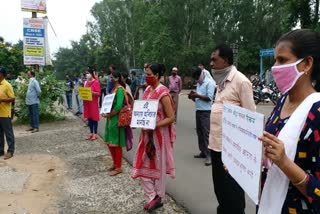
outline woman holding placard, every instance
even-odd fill
[[[103,117],[107,118],[107,122],[105,128],[105,135],[104,139],[107,146],[109,150],[113,160],[113,165],[107,169],[110,173],[109,176],[114,176],[122,173],[122,158],[123,154],[122,147],[126,147],[126,142],[125,127],[118,127],[118,119],[119,113],[124,104],[126,95],[125,88],[124,90],[125,85],[122,80],[122,77],[119,71],[114,71],[111,75],[111,82],[114,87],[112,93],[116,93],[110,113],[106,114],[102,114]]]
[[[91,101],[87,100],[83,100],[84,112],[84,118],[88,119],[88,124],[90,131],[90,133],[86,139],[89,140],[95,140],[99,138],[97,136],[98,122],[100,118],[99,113],[99,107],[98,102],[100,94],[100,85],[99,80],[95,77],[93,68],[89,68],[87,72],[86,73],[86,77],[87,81],[85,82],[84,87],[88,87],[91,89],[92,99]]]
[[[174,123],[175,116],[174,115],[174,108],[173,101],[170,95],[170,91],[163,85],[159,81],[165,71],[164,65],[160,64],[150,64],[146,70],[146,80],[148,87],[143,95],[143,100],[159,100],[159,104],[157,114],[156,130],[147,130],[143,129],[141,132],[138,148],[135,155],[133,167],[132,178],[136,178],[140,177],[146,197],[146,202],[143,208],[151,211],[162,206],[162,200],[165,194],[166,173],[172,178],[175,178],[175,172],[173,156],[173,143],[176,138],[176,133]]]
[[[267,123],[265,131],[260,139],[263,143],[265,148],[265,152],[268,162],[267,166],[268,168],[267,178],[264,185],[258,212],[260,214],[278,213],[285,214],[316,214],[320,213],[320,119],[320,94],[316,93],[320,88],[320,34],[311,30],[303,29],[292,31],[282,36],[277,42],[275,52],[275,63],[272,68],[272,72],[276,83],[283,95],[278,101],[277,105]]]

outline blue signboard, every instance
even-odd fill
[[[269,49],[264,49],[260,50],[260,56],[274,56],[274,53],[275,49],[273,48]]]
[[[24,28],[23,31],[25,37],[44,37],[44,29],[28,28]]]

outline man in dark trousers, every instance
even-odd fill
[[[244,214],[245,206],[245,195],[243,190],[225,169],[221,158],[222,148],[222,121],[223,103],[230,103],[250,110],[255,112],[255,104],[253,98],[252,84],[245,75],[242,74],[233,64],[233,52],[231,48],[226,45],[218,45],[211,54],[211,62],[213,78],[216,82],[217,90],[214,103],[211,110],[210,123],[209,148],[211,150],[212,166],[212,174],[214,186],[214,190],[219,204],[217,211],[218,214]]]
[[[11,113],[12,103],[15,101],[15,97],[12,86],[9,82],[5,80],[6,75],[6,71],[3,66],[2,68],[0,65],[0,156],[4,156],[5,160],[10,158],[13,157],[14,151],[15,153],[15,141],[11,118]],[[5,155],[4,149],[5,141],[4,136],[6,136],[6,140],[8,145],[8,149],[6,154]]]
[[[206,77],[205,73],[200,68],[196,68],[192,74],[193,78],[197,81],[197,87],[196,92],[192,91],[189,93],[188,98],[193,100],[195,102],[196,110],[196,127],[198,139],[198,143],[200,152],[200,154],[194,156],[194,158],[204,158],[206,167],[211,165],[211,156],[210,152],[208,148],[209,139],[210,123],[210,118],[211,108],[213,101],[214,97],[215,83],[213,79]]]

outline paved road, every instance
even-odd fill
[[[182,95],[180,96],[177,129],[177,140],[175,143],[175,150],[176,178],[175,180],[167,179],[167,191],[177,202],[186,207],[190,213],[201,214],[211,214],[216,213],[217,201],[214,194],[211,173],[211,167],[204,166],[203,160],[194,159],[193,155],[199,153],[195,127],[195,115],[194,104],[187,99],[186,95]],[[272,109],[271,105],[258,106],[257,111],[269,116]],[[251,214],[255,213],[255,206],[247,196],[247,206],[246,213]],[[134,155],[135,148],[130,152],[125,154],[126,157],[131,163]],[[138,140],[139,130],[134,130],[135,140]]]

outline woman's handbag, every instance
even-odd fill
[[[125,98],[125,104],[120,111],[118,115],[118,127],[126,127],[130,126],[132,117],[132,108],[128,101],[128,98],[125,90],[123,89],[124,90]]]

